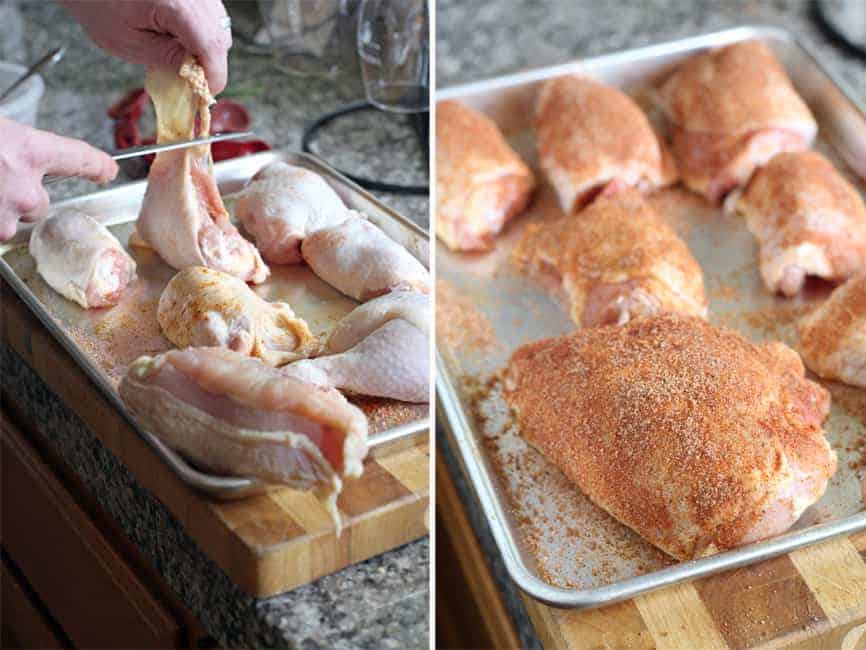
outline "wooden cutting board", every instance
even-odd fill
[[[393,454],[367,459],[361,479],[347,481],[338,503],[344,522],[342,533],[338,538],[328,513],[311,494],[279,488],[260,496],[227,502],[211,500],[186,486],[133,430],[7,284],[1,282],[0,330],[3,338],[133,474],[139,483],[162,501],[201,548],[241,589],[259,598],[286,591],[428,534],[429,472],[429,444],[426,438]]]

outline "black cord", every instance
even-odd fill
[[[346,106],[321,116],[304,129],[302,140],[302,150],[306,153],[313,153],[312,146],[316,135],[320,129],[338,118],[346,115],[368,110],[380,110],[367,101],[360,101]],[[428,185],[401,185],[381,182],[354,175],[342,170],[336,169],[342,174],[366,189],[371,190],[398,194],[429,195],[429,189]]]
[[[865,61],[866,61],[866,46],[852,42],[849,38],[840,32],[839,30],[827,16],[827,8],[826,3],[822,0],[813,0],[811,3],[811,13],[814,20],[820,29],[828,39],[849,53]]]

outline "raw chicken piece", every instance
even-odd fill
[[[814,372],[822,377],[866,388],[866,271],[865,269],[834,290],[825,302],[801,320],[799,326],[799,349],[805,363]]]
[[[570,301],[571,316],[575,323],[586,327],[613,323],[622,324],[632,319],[669,311],[689,315],[706,316],[707,306],[701,270],[686,245],[644,200],[637,190],[627,189],[612,196],[601,196],[581,213],[552,222],[531,225],[513,253],[514,260],[519,266],[537,274],[548,275],[561,282]]]
[[[494,239],[508,221],[523,210],[530,200],[535,184],[534,174],[507,143],[497,127],[488,117],[456,101],[443,101],[436,105],[436,175],[437,191],[436,230],[440,239],[452,250],[485,250],[491,247]]]
[[[331,513],[339,530],[340,521],[335,501],[342,487],[341,477],[361,475],[366,452],[367,422],[364,414],[335,390],[313,386],[286,376],[258,360],[221,348],[193,348],[181,351],[173,350],[155,357],[141,357],[133,363],[119,386],[120,397],[145,429],[158,436],[168,445],[208,470],[236,475],[253,476],[301,490],[315,490]]]
[[[282,369],[285,374],[317,385],[334,387],[356,394],[391,398],[411,402],[427,402],[429,398],[429,331],[430,313],[428,296],[410,291],[397,291],[374,299],[357,308],[342,320],[330,338],[327,347],[331,355],[292,363]]]
[[[270,365],[277,366],[312,355],[317,349],[318,343],[303,319],[297,317],[289,305],[281,302],[269,303],[258,296],[241,280],[223,272],[203,267],[188,267],[174,276],[161,295],[156,317],[164,334],[176,347],[224,347],[249,356],[258,357]]]
[[[138,219],[136,234],[130,243],[152,247],[172,267],[182,269],[191,266],[204,266],[224,271],[248,282],[262,283],[270,273],[253,244],[243,238],[231,223],[214,179],[209,145],[158,153],[149,172],[147,187]],[[203,70],[188,56],[178,72],[166,66],[148,68],[145,86],[154,104],[157,117],[157,142],[164,143],[208,135],[210,116],[207,105],[214,102],[208,91]],[[196,133],[196,116],[201,129]]]
[[[676,182],[676,172],[673,161],[642,111],[632,99],[618,90],[584,77],[569,75],[546,81],[537,101],[535,125],[539,163],[557,192],[563,210],[567,213],[580,209],[589,202],[612,181],[617,181],[623,186],[633,186],[645,192]]]
[[[262,168],[239,194],[234,214],[247,231],[255,237],[259,251],[268,262],[279,264],[289,264],[301,262],[301,243],[305,236],[319,229],[339,224],[348,218],[348,211],[336,192],[317,174],[309,170],[277,161]]]
[[[780,64],[767,46],[757,41],[746,41],[696,55],[682,64],[661,89],[659,96],[661,105],[672,125],[673,148],[685,185],[717,203],[730,191],[745,184],[755,169],[765,164],[779,152],[808,150],[817,132],[817,125],[807,106],[798,95]]]
[[[691,559],[771,537],[788,529],[823,493],[836,468],[836,455],[829,446],[820,427],[829,410],[829,393],[806,378],[798,354],[781,343],[753,344],[734,331],[717,328],[698,318],[664,315],[616,327],[593,328],[523,346],[511,358],[505,380],[506,398],[516,413],[521,435],[598,505],[649,542],[676,558]]]
[[[866,265],[866,208],[857,190],[842,177],[825,158],[814,152],[780,153],[755,174],[737,204],[737,210],[745,216],[749,228],[760,243],[760,270],[766,286],[770,291],[792,296],[801,290],[808,274],[831,280],[844,280]]]
[[[35,226],[30,236],[29,251],[36,262],[38,272],[48,285],[66,298],[75,302],[86,309],[118,304],[125,287],[135,278],[136,263],[107,228],[83,212],[73,209],[65,209],[44,220]]]
[[[429,291],[429,274],[426,268],[402,246],[392,240],[377,227],[351,210],[351,218],[339,225],[321,229],[307,236],[302,243],[302,253],[306,262],[320,278],[346,295],[363,302],[392,290],[402,288],[409,288],[424,292]]]

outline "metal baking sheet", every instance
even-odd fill
[[[543,602],[561,607],[593,607],[628,598],[653,589],[759,561],[840,534],[866,529],[866,517],[858,488],[866,460],[866,391],[826,382],[833,395],[833,408],[825,430],[839,457],[839,468],[824,497],[807,511],[791,531],[776,538],[698,560],[680,563],[658,551],[590,502],[574,485],[518,436],[501,395],[497,375],[515,349],[525,343],[574,330],[563,303],[537,281],[523,275],[511,265],[508,255],[528,223],[562,216],[552,189],[543,183],[528,210],[511,223],[488,254],[459,254],[437,247],[437,389],[445,423],[462,464],[477,495],[509,573],[521,589]],[[527,162],[536,167],[530,117],[540,81],[578,71],[629,92],[656,122],[651,105],[651,88],[684,58],[700,50],[747,39],[761,39],[773,49],[821,124],[819,148],[863,191],[866,174],[866,113],[860,101],[822,69],[812,54],[783,30],[760,27],[743,27],[442,90],[438,99],[457,99],[489,115]],[[763,287],[756,265],[757,246],[741,219],[729,216],[680,187],[658,192],[650,200],[684,238],[703,269],[712,322],[734,328],[756,340],[778,339],[796,346],[795,320],[828,295],[827,283],[810,283],[803,295],[791,300],[774,297]]]
[[[173,347],[162,335],[156,320],[156,306],[164,287],[176,272],[151,251],[127,246],[147,184],[142,181],[59,202],[54,208],[77,206],[108,227],[136,260],[138,277],[118,305],[108,309],[84,310],[57,294],[41,279],[27,250],[31,226],[25,225],[11,242],[0,246],[0,274],[10,285],[133,426],[187,484],[210,495],[228,500],[263,492],[268,486],[257,479],[213,475],[200,471],[136,424],[117,395],[117,385],[131,362],[142,354],[154,355]],[[313,156],[300,153],[271,151],[215,164],[215,176],[230,212],[233,206],[231,195],[241,189],[248,179],[266,164],[278,159],[310,169],[322,176],[351,208],[358,210],[416,256],[426,267],[430,264],[428,234],[414,223],[378,202],[375,198]],[[306,265],[270,265],[273,276],[253,290],[268,301],[285,300],[307,322],[315,335],[325,338],[339,320],[358,304],[315,276]],[[380,455],[429,433],[428,404],[405,404],[393,400],[360,398],[354,401],[366,412],[370,423],[370,454]]]

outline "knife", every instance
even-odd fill
[[[143,145],[126,148],[110,154],[113,160],[118,161],[138,157],[160,152],[186,148],[227,140],[249,137],[254,134],[249,131],[222,133],[206,137],[183,141],[157,144]],[[43,180],[43,186],[51,185],[71,177],[64,176],[46,175]]]

